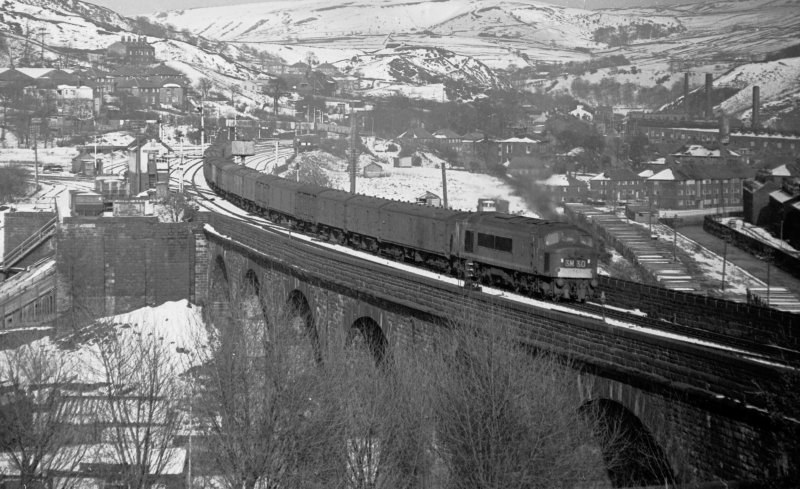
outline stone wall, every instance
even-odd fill
[[[117,314],[145,306],[155,305],[168,301],[184,299],[195,300],[194,283],[196,275],[196,234],[191,223],[159,223],[155,217],[126,217],[122,218],[65,218],[57,234],[57,311],[62,317],[68,315],[79,322],[101,316]]]
[[[4,222],[4,253],[7,255],[22,242],[30,237],[44,225],[55,217],[55,213],[49,212],[10,212],[5,215]],[[24,268],[36,262],[45,256],[52,255],[54,250],[54,245],[52,240],[48,240],[14,266]]]

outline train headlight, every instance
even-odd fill
[[[558,278],[556,281],[556,285],[560,287],[563,287],[565,284],[565,282],[563,278]]]
[[[591,287],[594,288],[598,287],[598,281],[596,279],[592,279],[590,283]]]

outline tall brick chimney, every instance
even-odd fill
[[[719,143],[723,145],[728,145],[730,141],[730,121],[728,116],[724,113],[722,113],[719,120]]]
[[[757,129],[760,124],[760,86],[754,86],[752,93],[752,128]]]
[[[706,119],[711,119],[713,116],[712,103],[712,99],[711,95],[713,86],[713,76],[711,73],[707,73],[705,77],[705,83],[706,105]]]
[[[688,116],[690,114],[689,95],[689,79],[690,75],[687,71],[684,77],[684,84],[683,93],[684,99],[683,101],[685,112]]]

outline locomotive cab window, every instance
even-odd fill
[[[465,231],[465,242],[464,247],[466,252],[473,252],[474,250],[474,233],[471,231]]]
[[[478,246],[481,247],[492,249],[499,251],[511,253],[513,240],[510,238],[479,233],[478,234]]]

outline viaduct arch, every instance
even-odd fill
[[[217,259],[197,272],[209,276],[246,277],[251,270],[263,290],[267,288],[306,334],[318,360],[327,348],[355,343],[368,347],[378,363],[395,344],[426,344],[449,317],[472,317],[520,329],[521,338],[533,347],[567,357],[579,367],[574,378],[584,408],[601,412],[609,425],[618,425],[632,447],[645,447],[656,455],[649,460],[625,467],[608,475],[615,484],[639,483],[657,486],[674,480],[693,481],[766,479],[779,475],[789,444],[771,422],[757,410],[731,400],[751,388],[753,378],[767,383],[777,374],[774,368],[734,358],[696,346],[615,329],[594,319],[566,318],[560,313],[531,308],[452,287],[426,283],[418,277],[335,254],[284,236],[274,235],[217,217],[207,235],[209,255]]]

